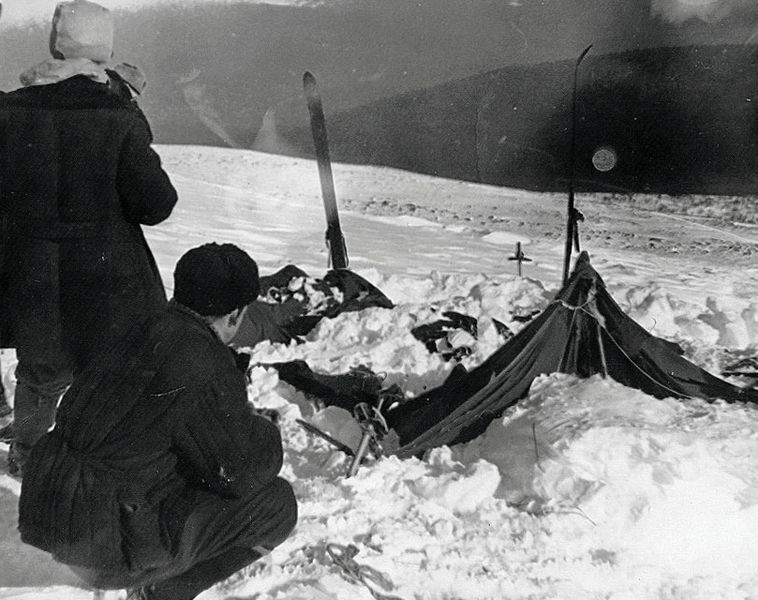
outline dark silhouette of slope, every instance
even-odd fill
[[[576,181],[578,190],[641,191],[672,193],[755,194],[758,182],[758,46],[724,45],[648,49],[587,58],[582,66],[577,105]],[[384,165],[440,176],[531,189],[566,190],[570,161],[571,91],[574,61],[562,61],[544,64],[508,67],[435,87],[402,94],[332,115],[328,123],[334,160]],[[600,147],[613,147],[618,158],[617,166],[606,173],[596,169],[591,158]],[[295,130],[285,134],[290,145],[307,150],[307,131]]]
[[[405,0],[353,0],[320,6],[280,6],[261,4],[177,4],[146,8],[137,12],[117,11],[116,59],[137,63],[148,75],[149,84],[141,103],[153,125],[157,142],[224,144],[225,135],[241,144],[252,144],[265,112],[280,105],[297,107],[298,123],[305,119],[300,88],[303,71],[316,71],[322,88],[329,90],[332,100],[329,110],[342,110],[401,92],[430,86],[514,62],[536,62],[573,53],[573,43],[553,39],[542,30],[556,23],[556,17],[535,12],[521,23],[500,0],[488,0],[472,5],[455,0],[430,0],[409,3]],[[47,24],[26,27],[3,29],[0,35],[0,89],[18,88],[18,74],[25,68],[47,57]],[[191,105],[211,107],[226,133],[223,137],[208,128],[185,99],[186,84],[191,79]],[[527,50],[523,49],[524,30],[531,36]],[[202,85],[204,97],[196,95]]]
[[[751,98],[756,69],[741,52],[755,47],[738,46],[694,51],[652,50],[647,54],[600,58],[609,51],[746,41],[758,24],[758,15],[748,11],[708,24],[692,19],[678,26],[651,17],[649,3],[594,0],[591,12],[584,2],[525,2],[438,0],[354,0],[308,6],[278,6],[262,4],[177,4],[117,13],[116,58],[139,64],[150,81],[140,103],[151,121],[157,142],[231,146],[311,156],[312,149],[301,85],[302,72],[309,70],[317,74],[337,160],[383,164],[445,176],[542,189],[559,189],[565,183],[570,69],[577,52],[591,41],[596,45],[583,70],[581,140],[622,139],[618,167],[606,175],[587,168],[584,155],[578,177],[604,185],[635,189],[682,188],[717,185],[714,189],[733,189],[735,175],[753,167],[755,126],[750,124],[740,133],[734,128],[752,108],[739,98],[744,91]],[[48,25],[0,29],[0,90],[16,88],[21,70],[47,57]],[[700,122],[698,133],[677,133],[674,122],[691,123]],[[588,104],[588,86],[596,86],[597,104]],[[683,143],[682,156],[670,156]],[[742,184],[749,189],[754,184],[749,176]],[[731,137],[724,139],[719,130],[725,127]],[[692,164],[681,157],[702,157]],[[707,108],[712,97],[719,110]]]

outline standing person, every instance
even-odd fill
[[[12,410],[7,402],[6,393],[2,379],[2,363],[0,359],[0,418],[4,417],[10,414]],[[4,237],[2,229],[2,210],[0,207],[0,273],[2,273],[3,255],[3,239]],[[3,319],[1,311],[0,314],[0,349],[3,349],[2,339],[3,341]],[[0,3],[0,17],[2,13],[2,3]],[[4,94],[4,92],[0,90],[0,99]]]
[[[154,225],[169,217],[178,197],[153,148],[148,124],[129,100],[110,90],[106,67],[112,55],[113,23],[109,10],[85,0],[58,3],[53,19],[50,46],[52,57],[21,74],[22,88],[0,96],[0,154],[4,160],[0,183],[0,212],[4,258],[0,280],[0,313],[5,321],[3,345],[16,348],[18,360],[14,404],[15,439],[8,457],[11,471],[19,474],[32,445],[54,422],[56,404],[76,373],[106,344],[142,316],[166,304],[165,294],[157,267],[139,225]]]
[[[258,266],[244,251],[231,244],[208,244],[188,251],[175,266],[173,299],[164,310],[144,320],[80,373],[61,401],[55,428],[43,436],[32,451],[23,478],[19,508],[19,527],[23,541],[49,552],[93,586],[104,589],[133,588],[128,597],[144,600],[188,600],[264,555],[287,538],[297,520],[297,506],[291,486],[277,475],[282,465],[281,436],[275,424],[257,413],[248,401],[245,374],[228,345],[242,321],[248,304],[259,295]]]

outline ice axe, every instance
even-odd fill
[[[351,477],[355,475],[370,447],[378,457],[381,453],[381,449],[378,442],[382,438],[388,433],[388,427],[386,421],[380,411],[384,400],[382,397],[377,406],[373,407],[364,402],[357,404],[353,410],[354,415],[360,426],[362,431],[362,438],[348,470],[347,477]]]

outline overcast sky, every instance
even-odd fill
[[[729,16],[735,11],[758,11],[758,0],[650,0],[652,15],[676,23],[681,23],[689,19],[698,19],[708,22],[714,22]],[[17,24],[29,20],[50,20],[58,0],[5,0],[1,3],[3,7],[2,22],[7,25]],[[560,12],[561,7],[569,6],[573,3],[582,2],[588,10],[592,10],[592,3],[581,0],[501,0],[514,7],[537,3],[543,6]],[[135,9],[145,6],[163,3],[182,3],[182,0],[99,0],[98,3],[109,8],[126,8]],[[296,4],[307,3],[307,0],[235,0],[241,2],[277,4]],[[185,2],[226,3],[234,0],[183,0]],[[474,0],[460,0],[466,3]],[[623,0],[633,2],[638,0]]]
[[[40,21],[47,21],[51,19],[56,5],[61,0],[2,0],[2,24],[13,25],[31,20]],[[145,6],[170,3],[177,4],[186,3],[181,0],[96,0],[98,4],[113,9],[137,9]],[[298,4],[301,0],[265,0],[267,4]],[[189,0],[190,2],[219,3],[225,3],[233,0]],[[263,2],[264,0],[238,0],[237,1],[254,3]]]

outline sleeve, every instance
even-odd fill
[[[280,343],[288,343],[294,338],[281,326],[285,321],[277,310],[278,304],[271,304],[256,300],[250,303],[240,326],[230,344],[235,347],[252,347],[261,342],[267,340]]]
[[[179,408],[181,412],[173,436],[174,447],[179,457],[180,469],[187,479],[223,496],[238,497],[261,488],[271,482],[280,471],[283,459],[281,436],[278,429],[271,421],[254,413],[252,405],[248,403],[243,374],[233,369],[203,385],[193,386],[194,390],[188,390]]]
[[[168,218],[177,200],[177,194],[167,174],[162,168],[159,156],[151,146],[152,135],[144,117],[132,115],[133,124],[126,136],[120,153],[117,180],[117,186],[124,214],[128,221],[148,225],[154,225]]]

